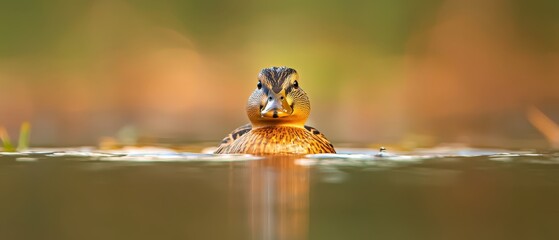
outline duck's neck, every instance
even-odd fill
[[[303,124],[299,123],[288,123],[290,122],[285,123],[273,122],[275,123],[265,122],[252,122],[252,127],[253,129],[262,128],[284,127],[303,128],[304,128],[304,122]]]

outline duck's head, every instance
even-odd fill
[[[298,127],[303,127],[310,113],[310,103],[306,94],[299,85],[299,77],[297,73],[294,69],[285,67],[273,67],[263,69],[258,76],[258,80],[255,90],[249,98],[247,106],[247,114],[254,128],[276,125],[288,125]]]

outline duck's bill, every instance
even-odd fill
[[[261,112],[261,116],[264,118],[280,118],[289,116],[292,114],[292,110],[288,103],[284,100],[282,101],[278,101],[274,99],[267,102],[266,106],[264,108]]]

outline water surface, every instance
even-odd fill
[[[393,154],[385,153],[379,156],[378,151],[370,149],[343,149],[336,155],[283,156],[262,158],[248,155],[216,156],[209,154],[184,153],[161,149],[102,152],[90,149],[48,149],[16,154],[2,153],[0,157],[0,239],[559,239],[559,152],[529,151],[517,152],[481,149],[442,149],[438,148]]]

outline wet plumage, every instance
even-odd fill
[[[310,103],[306,94],[299,85],[299,76],[295,70],[287,67],[273,67],[264,69],[259,74],[256,88],[248,99],[247,108],[247,114],[251,123],[241,126],[225,137],[215,153],[222,154],[238,153],[261,154],[301,154],[324,153],[335,153],[334,148],[324,135],[314,128],[304,125],[310,113]]]

